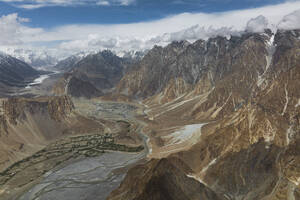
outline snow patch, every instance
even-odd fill
[[[208,185],[202,180],[198,177],[194,176],[196,175],[188,174],[187,177],[192,178],[197,181],[201,183],[206,186]]]
[[[299,186],[300,182],[300,177],[296,178],[296,180],[289,180],[293,183],[297,186]]]
[[[148,153],[148,157],[151,153],[152,154],[153,149],[152,151],[152,145],[150,141],[150,138],[147,138],[146,142],[148,147],[149,152]]]
[[[223,105],[220,107],[211,115],[213,118],[217,117],[218,113],[225,107],[229,100],[232,95],[232,91],[230,94]]]
[[[260,87],[265,80],[262,75],[258,75],[257,86]]]
[[[296,108],[300,106],[300,99],[298,99],[298,102],[295,106]]]
[[[216,158],[214,159],[206,166],[201,170],[201,174],[205,173],[210,167],[216,163],[217,159]]]
[[[285,114],[289,101],[288,93],[287,86],[286,84],[285,87],[285,96],[286,100],[283,110],[281,114],[283,116]]]
[[[174,104],[175,105],[170,105],[170,103],[174,102],[180,98],[181,98],[186,94],[183,94],[183,95],[177,98],[171,102],[164,105],[169,105],[166,108],[166,110],[154,116],[155,118],[161,115],[177,108],[185,104],[186,103],[191,101],[201,96],[201,95],[193,97],[193,98],[185,100],[179,102]]]
[[[201,135],[201,130],[203,126],[207,124],[208,123],[205,123],[201,124],[195,124],[184,126],[183,129],[177,131],[165,137],[167,138],[171,138],[171,140],[167,143],[170,145],[179,144],[189,140],[195,135],[197,134]]]
[[[290,141],[293,137],[294,135],[294,131],[292,126],[291,126],[287,129],[286,134],[286,140],[288,146],[290,142]]]
[[[274,42],[275,36],[273,33],[272,35],[268,41],[267,42],[268,46],[270,46],[270,47],[274,45]]]
[[[266,47],[268,54],[266,55],[266,59],[267,63],[265,69],[265,70],[262,75],[258,75],[258,77],[257,86],[260,87],[265,80],[264,75],[265,77],[265,74],[268,70],[271,65],[273,56],[275,52],[276,48],[275,44],[274,46],[275,34],[271,34],[273,35],[269,38],[270,39],[266,41]]]
[[[276,131],[272,126],[272,124],[268,119],[266,122],[266,129],[263,135],[265,142],[269,144],[266,145],[266,148],[269,148],[269,145],[273,140],[274,142]]]

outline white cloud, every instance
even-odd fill
[[[23,38],[24,34],[29,36],[33,36],[40,32],[40,29],[29,28],[23,25],[22,23],[27,22],[29,22],[29,19],[19,17],[17,13],[13,13],[5,16],[0,17],[0,36],[1,34],[0,41],[0,45],[19,45],[23,43],[22,36]]]
[[[0,2],[4,2],[9,3],[14,6],[19,8],[28,9],[35,9],[43,7],[58,6],[73,6],[88,5],[109,6],[127,6],[131,5],[135,3],[135,0],[0,0]]]
[[[109,1],[103,0],[101,0],[96,3],[98,5],[105,6],[109,6],[110,5]]]
[[[246,31],[251,32],[264,32],[264,30],[268,28],[269,23],[267,18],[265,16],[261,15],[255,18],[250,19],[248,22],[246,27]]]
[[[19,8],[22,8],[30,10],[33,9],[42,8],[40,7],[44,7],[47,5],[45,4],[21,4],[16,6]]]
[[[279,29],[289,29],[287,30],[294,29],[300,29],[300,10],[298,10],[294,12],[285,16],[280,22],[278,26]]]
[[[31,46],[37,44],[41,44],[45,46],[50,43],[56,43],[55,49],[61,55],[77,53],[79,51],[109,49],[117,51],[130,50],[142,50],[151,47],[156,44],[161,45],[165,45],[171,41],[184,39],[192,41],[198,39],[206,39],[209,37],[218,35],[227,36],[231,34],[237,34],[245,29],[249,31],[259,32],[266,28],[271,28],[275,26],[279,23],[279,27],[290,28],[300,24],[299,11],[294,12],[295,8],[300,8],[300,1],[271,6],[267,6],[259,8],[207,14],[203,13],[185,13],[167,17],[156,21],[127,24],[104,25],[80,24],[69,25],[58,27],[48,30],[27,27],[24,23],[27,19],[19,18],[16,14],[0,17],[0,45],[23,45]],[[107,2],[122,3],[123,0],[111,0]],[[55,0],[58,2],[63,2],[66,0]],[[101,1],[97,0],[98,4]]]
[[[118,0],[116,1],[120,3],[120,5],[127,6],[132,4],[136,1],[134,0]]]

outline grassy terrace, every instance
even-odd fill
[[[58,141],[49,145],[45,148],[31,156],[14,164],[8,168],[4,171],[0,173],[0,187],[6,184],[13,185],[17,187],[21,187],[35,180],[39,177],[51,170],[60,164],[72,158],[76,158],[80,156],[89,157],[98,156],[106,151],[113,151],[136,152],[140,152],[145,148],[142,146],[135,147],[131,147],[124,145],[116,144],[112,135],[108,134],[103,135],[99,134],[94,135],[85,135],[73,137],[66,138]]]

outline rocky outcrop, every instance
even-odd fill
[[[129,171],[125,179],[121,185],[119,189],[115,190],[108,198],[108,200],[126,199],[137,200],[142,200],[146,199],[153,200],[197,200],[201,199],[206,200],[218,200],[225,199],[215,193],[204,185],[200,183],[192,178],[188,177],[186,174],[192,171],[183,163],[179,160],[175,158],[169,158],[171,159],[153,160],[144,165],[137,166]]]
[[[66,96],[53,96],[51,97],[25,98],[19,97],[10,98],[3,101],[3,105],[0,109],[2,111],[0,114],[0,122],[1,126],[0,131],[0,171],[1,171],[12,164],[27,157],[40,150],[52,141],[64,136],[75,134],[82,134],[95,131],[103,131],[103,126],[94,120],[86,118],[78,114],[74,110],[74,105],[70,97]]]
[[[52,119],[59,121],[63,119],[69,115],[73,110],[74,109],[74,105],[70,97],[68,96],[61,96],[59,97],[51,98],[48,102],[48,111]]]
[[[41,113],[43,114],[47,113],[52,119],[56,121],[60,121],[64,118],[74,110],[74,106],[69,96],[58,96],[60,97],[39,98],[35,99],[17,98],[19,97],[10,98],[6,101],[3,102],[3,109],[4,115],[11,123],[16,125],[18,121],[26,119],[26,113],[33,115]]]
[[[7,121],[5,117],[3,116],[5,115],[0,115],[0,134],[7,134],[7,127],[8,129],[7,125]]]

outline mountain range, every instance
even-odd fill
[[[4,53],[9,55],[25,62],[31,66],[35,68],[45,69],[46,68],[53,66],[58,62],[59,58],[56,56],[52,55],[48,52],[44,50],[35,50],[24,48],[8,48],[3,50]]]
[[[124,101],[141,109],[134,117],[108,122],[110,131],[111,124],[117,123],[118,137],[125,137],[128,141],[132,141],[131,128],[147,137],[145,144],[148,150],[146,158],[130,168],[121,184],[109,195],[108,200],[142,200],[146,199],[157,200],[205,199],[210,200],[220,199],[241,200],[279,200],[283,199],[296,200],[300,198],[300,89],[300,30],[276,30],[266,29],[259,33],[247,32],[229,38],[218,36],[203,40],[198,40],[192,43],[187,41],[175,41],[164,47],[156,46],[147,52],[137,57],[126,56],[120,57],[107,50],[79,58],[74,56],[60,62],[54,68],[64,72],[55,82],[51,92],[57,96],[34,99],[19,98],[5,100],[3,104],[4,114],[2,118],[3,129],[0,135],[10,135],[12,143],[27,145],[20,135],[23,127],[38,127],[37,136],[29,136],[37,140],[34,144],[46,145],[48,140],[43,128],[60,130],[52,138],[59,138],[66,133],[72,134],[79,126],[81,133],[89,126],[79,122],[83,119],[95,129],[100,124],[103,129],[104,120],[83,117],[82,104],[88,99],[92,102],[90,106],[106,100],[115,101],[109,111],[114,114],[117,109],[116,103],[125,105]],[[0,76],[1,84],[20,87],[39,73],[23,62],[6,55],[0,55]],[[22,157],[17,147],[11,148],[5,143],[7,152],[12,151],[14,156],[9,157],[10,164]],[[94,112],[103,112],[104,108],[100,106]],[[28,147],[28,155],[37,149]],[[43,126],[50,122],[51,127]],[[119,116],[126,116],[125,111]]]
[[[228,39],[221,37],[212,38],[206,41],[199,40],[191,44],[184,42],[175,42],[164,48],[160,47],[155,47],[139,62],[135,68],[124,76],[117,87],[117,92],[135,99],[143,99],[143,103],[147,105],[146,113],[150,122],[146,131],[150,138],[152,150],[149,157],[158,159],[175,157],[191,168],[190,175],[218,194],[229,199],[299,199],[299,146],[299,104],[300,94],[298,89],[300,68],[299,64],[300,30],[279,30],[275,33],[269,30],[262,33],[246,33],[239,37],[232,37]],[[112,200],[116,195],[120,199],[140,199],[139,194],[133,193],[134,184],[125,184],[119,188],[116,193],[112,193]],[[146,190],[155,185],[150,181],[145,183]],[[158,196],[151,199],[177,199],[169,197]],[[174,132],[180,123],[184,127],[182,131]],[[132,180],[137,175],[129,174],[125,181]],[[189,130],[191,135],[184,135],[185,130]],[[166,171],[160,178],[165,180]],[[192,196],[184,199],[194,199]],[[129,194],[133,196],[127,198]]]

